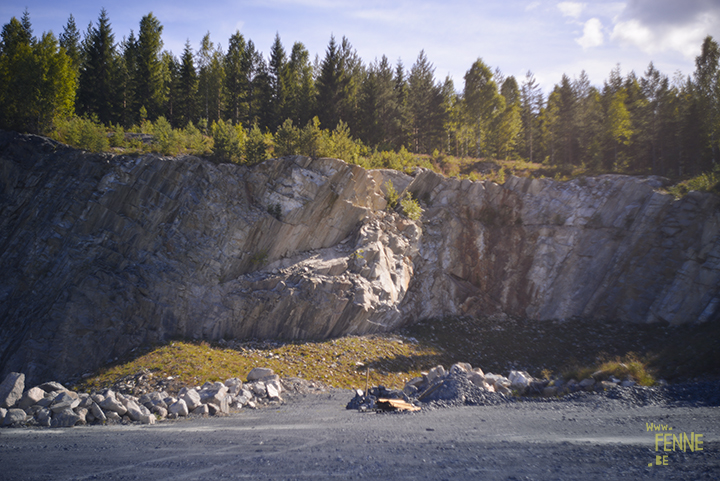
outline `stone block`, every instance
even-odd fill
[[[111,390],[105,397],[98,405],[107,413],[108,411],[117,413],[120,417],[127,413],[127,408],[117,399]]]
[[[69,391],[62,391],[59,395],[55,397],[54,401],[50,408],[54,413],[58,413],[68,409],[71,410],[79,406],[80,400],[76,393],[73,393]]]
[[[247,376],[247,381],[250,382],[262,379],[274,375],[274,371],[269,368],[260,367],[256,367],[249,372]]]
[[[198,392],[194,389],[189,389],[184,393],[180,396],[182,400],[184,400],[186,404],[188,409],[192,412],[193,411],[202,404],[201,398]]]
[[[0,385],[0,407],[8,409],[13,408],[21,398],[23,394],[25,375],[22,373],[12,372],[8,374]]]
[[[84,422],[80,415],[79,415],[70,409],[66,409],[59,412],[55,412],[52,417],[51,426],[53,428],[57,428],[74,427],[76,424]]]
[[[18,404],[19,409],[26,409],[36,404],[40,401],[44,399],[45,395],[45,391],[38,387],[34,387],[29,389],[24,393]]]
[[[90,411],[97,422],[104,423],[107,421],[107,416],[97,403],[93,402],[90,407]]]
[[[27,419],[27,415],[25,411],[21,409],[15,408],[10,408],[5,415],[3,421],[2,426],[9,426],[24,423]]]
[[[36,420],[40,426],[48,427],[51,425],[52,415],[52,411],[46,408],[42,408],[36,412],[35,417]]]
[[[186,403],[183,399],[180,399],[174,403],[169,406],[169,412],[177,416],[187,416],[189,413],[188,407]]]

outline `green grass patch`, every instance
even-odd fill
[[[438,352],[435,348],[395,336],[350,336],[332,340],[312,342],[249,341],[210,345],[206,342],[177,341],[152,349],[136,358],[105,369],[96,375],[86,379],[77,388],[88,392],[108,387],[125,377],[146,370],[151,372],[156,379],[172,376],[185,385],[196,386],[208,381],[223,381],[234,376],[244,380],[253,367],[269,367],[282,377],[297,377],[320,382],[339,388],[364,388],[368,369],[371,384],[397,388],[402,388],[407,381],[437,364]]]

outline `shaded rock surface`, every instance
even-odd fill
[[[539,320],[580,316],[639,322],[667,321],[674,324],[717,321],[720,309],[720,197],[693,193],[680,200],[657,192],[661,179],[609,175],[560,183],[549,180],[511,178],[503,185],[446,178],[420,168],[413,176],[384,170],[370,171],[337,160],[296,157],[271,160],[250,168],[193,158],[133,157],[83,153],[40,137],[0,132],[0,265],[4,266],[0,286],[0,375],[24,371],[30,383],[79,375],[126,354],[137,346],[177,337],[209,339],[263,337],[309,339],[387,331],[417,319],[442,316],[505,313]],[[418,197],[425,212],[418,223],[386,210],[383,188],[386,180]]]

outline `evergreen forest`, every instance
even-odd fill
[[[703,174],[717,180],[720,151],[720,46],[711,36],[705,37],[693,74],[668,76],[649,64],[645,72],[622,74],[618,64],[601,86],[592,86],[585,71],[572,78],[565,74],[548,94],[543,92],[531,71],[518,79],[486,64],[480,57],[469,67],[459,86],[449,77],[438,83],[432,62],[422,50],[409,69],[400,61],[394,64],[384,56],[369,63],[360,58],[348,39],[331,37],[323,56],[314,57],[300,41],[286,49],[278,33],[266,57],[250,39],[237,32],[221,45],[207,33],[197,47],[187,42],[179,58],[163,48],[163,25],[151,12],[140,20],[138,30],[118,39],[104,8],[96,21],[81,34],[71,14],[58,38],[51,32],[35,36],[28,11],[3,26],[0,44],[0,128],[44,134],[88,150],[149,149],[165,154],[194,153],[225,161],[252,163],[274,156],[294,154],[334,156],[369,167],[407,168],[419,164],[457,176],[460,159],[515,161],[541,165],[549,172],[653,174],[679,180]],[[454,170],[445,168],[449,158],[457,160]]]

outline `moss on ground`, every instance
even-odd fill
[[[206,342],[176,341],[147,349],[84,380],[77,389],[88,390],[108,387],[128,376],[144,371],[152,372],[155,379],[175,378],[176,384],[196,386],[205,382],[237,377],[244,379],[253,367],[270,367],[282,377],[298,377],[340,388],[364,388],[368,368],[371,384],[401,389],[406,381],[439,364],[447,367],[456,362],[467,362],[488,372],[506,374],[512,369],[526,370],[538,378],[561,375],[583,379],[597,370],[605,370],[620,378],[629,375],[642,384],[650,385],[659,377],[672,382],[708,376],[720,377],[720,322],[708,323],[698,326],[665,327],[579,319],[542,322],[504,318],[446,318],[420,322],[394,335],[350,336],[332,340],[303,342],[297,341],[230,341],[211,345]]]

